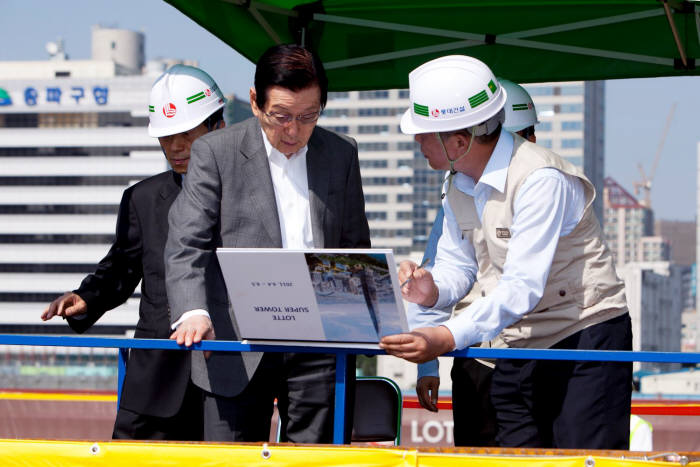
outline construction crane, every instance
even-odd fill
[[[671,107],[668,115],[665,124],[654,158],[652,166],[648,176],[647,176],[641,163],[637,164],[642,180],[634,183],[635,191],[635,195],[639,196],[642,191],[643,199],[639,201],[641,205],[647,208],[651,209],[651,193],[652,181],[654,177],[668,132],[677,104],[677,102],[674,102]]]

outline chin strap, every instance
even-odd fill
[[[450,164],[450,169],[447,181],[448,181],[448,187],[445,193],[449,192],[451,188],[452,182],[454,176],[457,172],[454,167],[455,163],[457,162],[467,155],[470,151],[474,140],[474,136],[470,136],[469,144],[466,151],[453,160],[449,158],[446,148],[439,132],[435,132],[434,134],[438,141],[442,149],[444,155]]]
[[[434,134],[438,140],[443,151],[443,153],[450,164],[450,172],[448,176],[448,187],[447,192],[443,193],[443,198],[452,186],[452,179],[457,172],[454,168],[455,163],[457,162],[470,152],[475,137],[493,133],[505,120],[505,108],[501,108],[496,114],[483,123],[466,128],[466,130],[470,135],[470,140],[466,151],[455,159],[451,160],[448,156],[447,151],[440,135],[440,133],[436,132]]]

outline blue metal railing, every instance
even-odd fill
[[[345,389],[345,379],[348,355],[354,354],[375,355],[386,354],[383,350],[376,348],[357,348],[326,346],[306,346],[277,344],[253,344],[236,341],[204,341],[189,348],[178,345],[174,340],[113,338],[81,336],[7,335],[0,334],[0,345],[16,345],[119,348],[119,359],[118,396],[121,392],[125,373],[127,356],[129,348],[146,349],[258,352],[285,352],[330,353],[336,354],[336,377],[334,434],[333,439],[335,444],[342,444],[344,439]],[[445,355],[456,357],[526,359],[559,360],[680,363],[696,364],[700,363],[700,353],[624,351],[575,350],[555,349],[525,349],[505,348],[501,349],[469,347],[463,350],[451,352]]]

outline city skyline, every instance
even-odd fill
[[[89,59],[91,26],[98,25],[143,31],[146,36],[146,59],[165,57],[195,60],[218,81],[226,94],[233,93],[242,98],[247,98],[247,92],[253,80],[254,65],[218,39],[165,2],[150,0],[144,3],[128,0],[117,3],[106,0],[74,0],[70,2],[57,3],[34,0],[9,0],[4,2],[3,15],[0,21],[0,36],[13,46],[0,50],[0,60],[44,60],[48,58],[46,43],[63,38],[70,59]],[[697,124],[700,105],[700,77],[653,78],[606,81],[605,116],[605,175],[614,177],[630,192],[634,193],[634,182],[641,180],[637,164],[641,163],[646,173],[650,171],[668,113],[674,101],[678,103],[674,117],[670,125],[653,183],[652,206],[658,219],[677,220],[694,220],[696,213],[696,165],[700,128]]]

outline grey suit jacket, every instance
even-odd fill
[[[222,276],[214,251],[218,247],[282,247],[281,232],[267,154],[264,146],[260,124],[255,117],[244,122],[203,135],[192,145],[190,162],[181,193],[172,205],[169,215],[169,233],[165,250],[166,282],[172,322],[177,321],[187,310],[207,309],[212,319],[217,340],[239,340]],[[316,126],[308,143],[307,170],[313,239],[316,248],[368,248],[370,244],[356,145],[354,141]],[[262,357],[261,353],[214,352],[206,361],[201,352],[194,352],[192,358],[192,378],[195,384],[210,392],[229,397],[239,394],[247,385]]]

